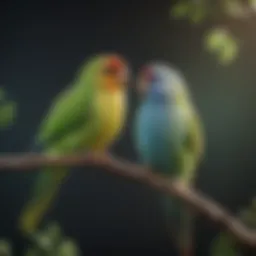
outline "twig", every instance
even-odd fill
[[[225,209],[220,205],[198,191],[187,187],[177,180],[172,180],[166,176],[153,173],[148,169],[141,166],[117,159],[110,155],[91,153],[86,155],[71,155],[59,157],[48,157],[43,155],[27,153],[28,154],[6,155],[0,156],[0,170],[3,171],[9,170],[24,171],[30,171],[36,168],[46,166],[86,166],[91,165],[101,167],[108,172],[117,175],[128,178],[132,180],[146,184],[156,190],[178,198],[201,214],[205,216],[212,221],[218,224],[236,238],[237,241],[247,246],[256,248],[256,231],[248,228],[238,219],[233,216]]]

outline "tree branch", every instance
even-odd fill
[[[49,157],[42,155],[31,153],[26,154],[8,155],[0,155],[0,170],[3,171],[10,170],[23,171],[27,170],[28,171],[39,167],[52,166],[86,166],[91,165],[104,168],[104,170],[112,174],[128,178],[135,181],[146,184],[156,190],[177,198],[178,198],[198,212],[228,231],[240,243],[250,247],[256,248],[256,231],[248,228],[238,219],[233,216],[229,212],[216,202],[205,196],[200,192],[185,186],[180,182],[176,180],[172,180],[166,176],[160,175],[152,172],[148,169],[138,165],[130,163],[126,161],[116,159],[110,155],[91,153],[86,155],[71,155],[59,157]]]

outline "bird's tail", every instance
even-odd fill
[[[162,199],[162,203],[164,208],[165,222],[166,228],[168,235],[173,243],[181,254],[179,255],[186,256],[192,256],[192,245],[193,241],[192,241],[194,229],[193,226],[193,216],[189,210],[182,203],[182,202],[177,199],[171,198],[166,195],[164,195]]]
[[[177,234],[179,230],[179,224],[181,219],[180,210],[180,202],[176,199],[168,197],[170,196],[164,195],[163,195],[161,199],[162,209],[163,209],[164,221],[168,235],[174,243],[175,244],[177,244]]]
[[[194,230],[195,232],[194,223],[194,215],[190,208],[186,207],[183,207],[181,214],[181,218],[179,236],[179,252],[180,250],[182,256],[193,256],[194,254],[194,242],[193,240],[195,235]]]
[[[32,188],[29,201],[25,203],[25,205],[22,210],[18,220],[18,226],[21,231],[25,236],[29,236],[35,232],[39,227],[42,221],[48,210],[51,206],[53,201],[55,198],[60,187],[64,180],[68,175],[68,169],[64,168],[55,168],[53,171],[52,168],[46,168],[37,175],[35,183]]]

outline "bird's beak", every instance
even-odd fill
[[[106,87],[112,92],[115,92],[121,89],[123,89],[123,86],[124,88],[127,82],[127,80],[125,76],[124,78],[124,74],[120,74],[122,73],[115,75],[117,76],[112,76],[107,79]]]
[[[111,77],[111,79],[110,77],[106,83],[106,86],[109,91],[113,92],[117,91],[119,86],[119,81],[118,83],[117,79]]]
[[[129,74],[127,69],[121,69],[117,71],[118,72],[114,74],[110,74],[107,78],[106,83],[106,88],[112,92],[116,92],[115,91],[124,89],[127,86]]]

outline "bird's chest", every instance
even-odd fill
[[[177,165],[178,155],[182,146],[184,140],[185,132],[185,121],[184,117],[182,113],[176,109],[170,109],[165,106],[151,106],[147,105],[149,106],[144,106],[139,110],[137,118],[137,147],[142,159],[149,165],[154,168],[169,171]]]
[[[98,96],[97,100],[96,109],[96,113],[99,119],[99,125],[101,126],[100,133],[97,139],[97,148],[105,148],[109,144],[110,144],[115,137],[118,136],[124,122],[125,115],[126,109],[126,103],[125,99],[124,94],[120,92],[114,93],[103,93]]]

